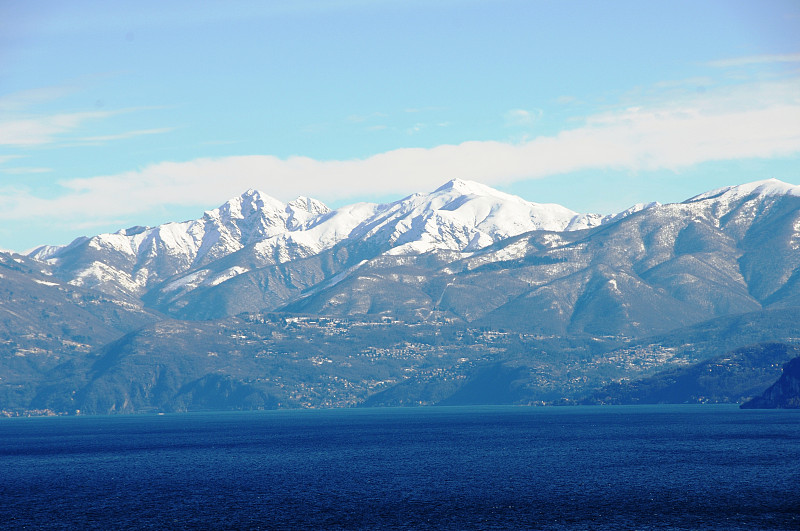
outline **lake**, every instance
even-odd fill
[[[351,528],[546,529],[800,529],[800,410],[740,410],[734,406],[480,407],[368,409],[175,414],[163,415],[0,419],[0,527],[39,529],[212,528],[248,529]]]

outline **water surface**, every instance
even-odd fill
[[[646,529],[651,528],[800,529],[800,411],[740,410],[733,406],[548,407],[544,408],[486,407],[211,413],[181,415],[2,419],[0,432],[0,521],[13,528],[287,528],[437,528]]]

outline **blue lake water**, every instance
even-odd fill
[[[271,529],[401,528],[666,529],[800,529],[800,411],[742,411],[733,406],[542,407],[538,408],[488,407],[255,412],[141,416],[0,419],[0,527],[65,529],[190,528]]]

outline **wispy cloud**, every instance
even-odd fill
[[[239,140],[210,140],[212,141],[207,141],[201,142],[201,145],[207,145],[211,146],[220,145],[230,145],[240,143],[242,142]]]
[[[330,123],[316,123],[308,124],[300,128],[300,132],[308,134],[318,134],[322,133],[326,131],[331,127]]]
[[[503,115],[506,126],[526,126],[531,124],[541,117],[542,113],[540,109],[529,110],[521,109],[513,109],[508,111]]]
[[[176,128],[157,128],[131,131],[112,135],[106,135],[82,137],[75,138],[70,136],[85,128],[87,122],[103,120],[119,115],[141,111],[155,109],[155,107],[141,107],[99,111],[89,111],[43,115],[32,115],[21,117],[0,117],[0,145],[20,147],[40,146],[68,140],[76,144],[87,143],[101,143],[107,141],[123,139],[144,135],[166,133]]]
[[[434,147],[397,149],[361,159],[321,161],[306,157],[280,158],[262,155],[198,159],[185,162],[164,162],[126,173],[61,181],[64,194],[55,198],[37,197],[24,190],[8,190],[0,194],[0,219],[58,218],[86,222],[89,215],[101,218],[114,218],[172,205],[214,205],[249,188],[257,188],[285,200],[300,194],[314,194],[324,200],[346,199],[356,194],[384,195],[432,189],[454,176],[496,185],[590,169],[649,170],[676,169],[710,161],[781,157],[800,155],[800,79],[791,79],[767,85],[712,88],[702,94],[688,90],[684,98],[670,98],[588,116],[577,126],[549,136],[540,136],[524,142],[475,141]]]
[[[561,96],[556,97],[555,102],[560,105],[567,105],[572,104],[578,101],[576,97],[569,95],[561,95]]]
[[[78,128],[87,121],[107,118],[119,113],[119,111],[86,111],[88,112],[65,113],[16,119],[0,120],[0,145],[17,146],[31,146],[47,144],[55,141],[57,137]]]
[[[50,87],[45,87],[30,89],[9,94],[0,97],[0,112],[19,112],[32,106],[51,101],[63,97],[73,92],[77,89],[72,86],[52,86]]]
[[[404,112],[413,114],[415,113],[436,112],[443,111],[447,110],[447,107],[439,106],[425,106],[427,107],[413,108],[408,108],[404,109]]]
[[[369,114],[363,115],[351,115],[347,117],[347,121],[353,123],[361,123],[377,119],[382,119],[388,117],[387,113],[378,112],[374,112]]]
[[[412,126],[406,129],[406,133],[409,135],[413,135],[418,133],[422,131],[428,127],[427,124],[418,122],[419,123],[416,123]]]
[[[40,167],[18,167],[16,168],[11,168],[1,169],[0,172],[11,175],[24,175],[33,174],[48,173],[54,171],[50,168]]]
[[[72,112],[52,112],[42,111],[42,105],[50,104],[82,89],[78,84],[34,88],[0,96],[0,146],[10,146],[20,148],[45,145],[68,140],[75,143],[101,143],[107,141],[129,138],[141,135],[166,132],[172,129],[146,129],[105,136],[92,135],[81,138],[74,138],[79,133],[87,134],[85,130],[90,123],[105,120],[119,115],[148,110],[160,109],[164,107],[141,107],[106,110],[97,109]]]
[[[432,124],[419,122],[415,123],[414,125],[409,127],[405,130],[408,135],[414,135],[423,131],[431,127],[435,127],[442,128],[450,127],[451,123],[446,121]],[[385,127],[380,128],[386,128]]]
[[[22,155],[18,155],[14,154],[16,155],[0,155],[0,164],[3,164],[11,160],[12,160],[25,157]]]
[[[87,142],[100,143],[108,141],[127,139],[147,135],[161,134],[170,132],[175,130],[177,128],[171,127],[167,128],[160,128],[130,131],[118,134],[98,136],[86,137],[79,138],[78,141],[83,142]]]
[[[792,53],[788,54],[753,55],[712,61],[707,64],[713,67],[724,68],[760,64],[789,63],[800,62],[800,53]]]

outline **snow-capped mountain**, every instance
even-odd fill
[[[429,194],[416,194],[395,202],[382,205],[359,203],[332,211],[319,201],[303,197],[285,204],[259,191],[251,190],[211,211],[198,220],[166,224],[156,227],[134,227],[114,233],[79,239],[64,247],[41,247],[28,254],[32,258],[48,261],[62,278],[75,285],[94,288],[111,293],[140,296],[157,284],[170,280],[160,291],[173,292],[173,298],[201,286],[215,286],[247,271],[313,256],[347,239],[374,243],[376,249],[393,254],[419,254],[434,250],[473,251],[514,235],[533,230],[575,230],[597,225],[605,221],[600,216],[579,214],[559,205],[532,203],[480,184],[455,179]]]
[[[246,311],[284,307],[304,312],[371,313],[390,310],[391,305],[376,303],[373,294],[411,288],[403,305],[420,315],[451,303],[453,313],[469,320],[499,308],[529,290],[516,304],[535,299],[548,306],[535,311],[562,324],[592,314],[580,309],[595,286],[610,297],[603,305],[627,304],[632,308],[658,300],[658,311],[640,310],[650,317],[631,317],[636,311],[619,314],[618,323],[632,321],[636,330],[664,323],[692,321],[710,311],[713,315],[793,301],[800,286],[800,232],[800,187],[770,180],[715,190],[676,204],[643,203],[612,215],[580,214],[559,205],[532,203],[480,184],[456,179],[427,194],[415,194],[389,204],[362,203],[331,210],[317,200],[302,197],[286,204],[253,189],[193,221],[166,224],[155,228],[138,227],[78,240],[63,248],[39,248],[30,257],[48,262],[56,277],[71,284],[144,300],[150,306],[183,318],[215,318]],[[473,298],[480,291],[471,279],[462,289],[456,281],[445,295],[436,287],[425,296],[425,282],[440,283],[447,277],[490,279],[500,271],[513,271],[494,283],[484,300]]]
[[[88,287],[115,294],[142,295],[147,288],[172,276],[222,258],[246,246],[292,231],[302,231],[315,219],[331,211],[318,200],[301,197],[286,204],[255,190],[249,190],[241,196],[230,200],[218,208],[207,212],[198,220],[166,224],[155,227],[133,227],[113,233],[78,239],[63,247],[42,246],[29,253],[30,258],[46,261],[54,266],[57,275],[74,285]]]
[[[697,202],[711,199],[717,201],[722,204],[730,204],[730,202],[753,196],[761,197],[772,196],[778,197],[783,196],[791,196],[800,197],[800,186],[789,184],[773,178],[744,184],[725,187],[706,192],[689,199],[685,203]]]
[[[298,312],[336,315],[384,312],[422,318],[435,312],[470,322],[481,321],[493,326],[519,328],[547,334],[582,333],[640,335],[692,324],[714,317],[764,309],[800,306],[800,187],[768,180],[705,194],[682,203],[633,208],[631,212],[585,232],[529,232],[440,263],[398,257],[397,261],[371,260],[340,281],[292,302],[286,309]]]
[[[193,221],[130,229],[78,240],[65,247],[41,247],[28,257],[0,253],[0,312],[7,317],[0,329],[0,402],[24,409],[102,412],[219,407],[235,408],[341,404],[342,394],[361,389],[351,403],[387,392],[406,405],[462,392],[476,381],[504,393],[512,391],[521,403],[571,397],[618,378],[631,378],[724,353],[720,350],[766,341],[797,343],[800,306],[800,187],[771,180],[718,189],[675,204],[641,204],[612,215],[578,214],[557,205],[534,204],[478,184],[455,180],[430,193],[413,195],[384,205],[362,203],[332,210],[316,200],[301,197],[287,204],[252,190]]]
[[[341,278],[345,272],[368,260],[384,255],[417,255],[435,252],[469,253],[514,235],[534,230],[574,230],[602,223],[603,217],[595,215],[582,215],[559,205],[532,203],[478,183],[454,179],[429,194],[415,194],[391,203],[380,205],[364,203],[347,206],[318,217],[299,230],[293,230],[263,239],[212,263],[190,270],[151,290],[147,299],[162,310],[183,315],[219,316],[256,307],[272,307],[289,301],[300,293],[332,278]],[[208,304],[209,297],[216,301],[213,305]],[[279,264],[292,264],[275,268]]]
[[[533,203],[478,183],[456,179],[447,183],[430,194],[416,194],[386,206],[357,228],[354,235],[362,239],[386,242],[391,246],[390,255],[419,254],[435,250],[474,251],[506,238],[534,230],[564,231],[586,228],[600,224],[599,216],[591,217],[579,214],[561,205]]]

